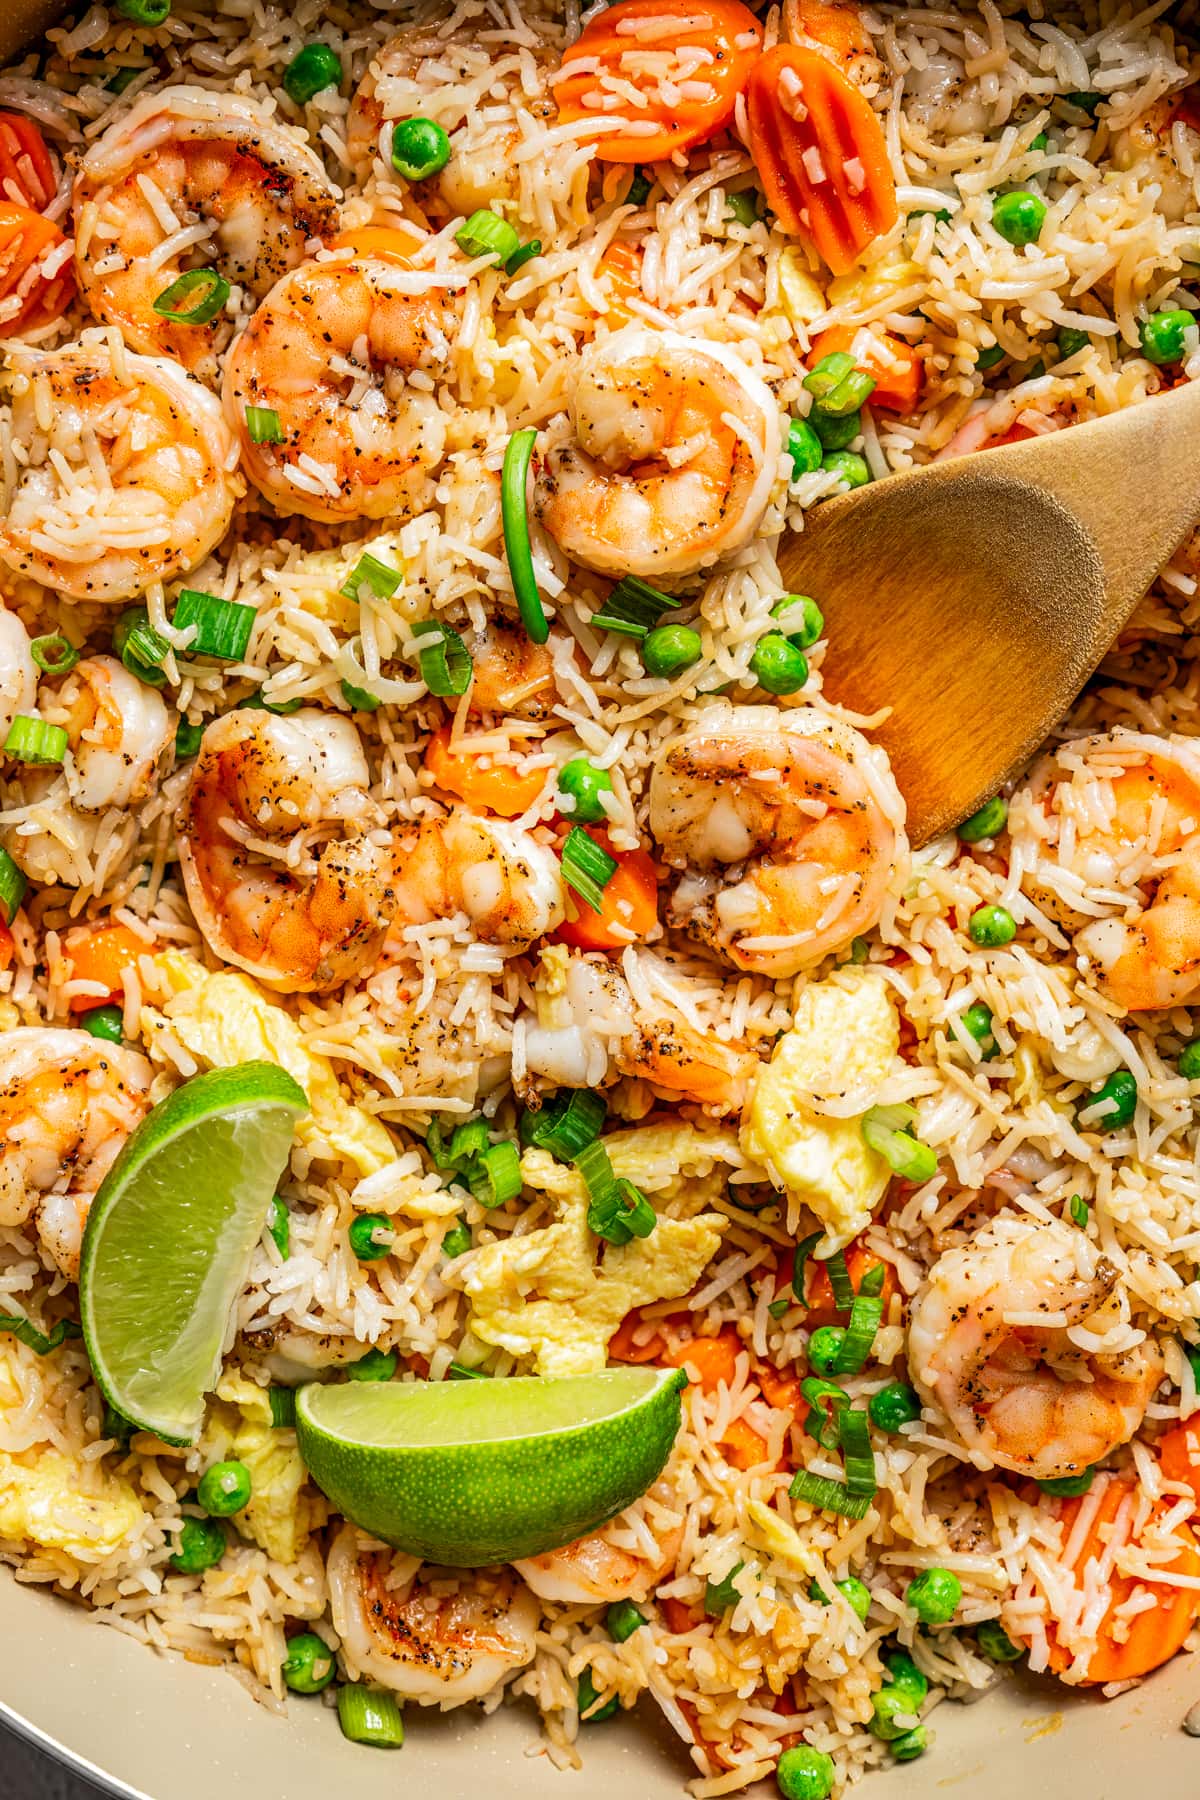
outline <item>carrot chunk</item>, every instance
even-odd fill
[[[512,818],[524,813],[537,799],[545,783],[546,769],[538,768],[523,772],[515,767],[471,752],[469,738],[451,743],[451,726],[445,725],[431,736],[424,755],[424,766],[439,787],[460,798],[473,808]]]
[[[56,186],[53,165],[42,134],[32,120],[16,114],[0,113],[0,199],[23,205],[41,213],[54,197]]]
[[[665,1365],[680,1368],[686,1365],[695,1371],[703,1392],[713,1391],[721,1381],[730,1386],[734,1380],[737,1356],[742,1347],[736,1332],[728,1327],[713,1338],[692,1338],[664,1355],[662,1360]]]
[[[785,229],[810,242],[835,274],[848,273],[871,242],[894,225],[899,213],[882,124],[864,96],[820,50],[781,43],[756,62],[746,89],[751,152],[770,206]]]
[[[824,357],[837,352],[853,354],[859,367],[875,381],[875,388],[870,398],[871,405],[902,414],[912,413],[918,403],[922,374],[921,364],[912,347],[894,335],[869,332],[851,327],[834,327],[822,333],[813,341],[809,361],[813,368]]]
[[[71,1011],[88,1011],[108,1001],[121,1001],[124,972],[143,955],[153,952],[154,946],[125,926],[116,923],[105,926],[80,928],[67,934],[63,945],[72,963],[72,979],[102,984],[106,990],[106,996],[76,994],[69,1001]]]
[[[57,227],[34,210],[13,202],[0,201],[0,333],[48,324],[66,310],[74,286],[70,258],[58,265],[65,239]]]
[[[622,949],[631,943],[643,941],[657,921],[658,876],[656,867],[649,853],[641,849],[620,852],[613,851],[603,828],[593,828],[590,834],[617,861],[617,869],[603,890],[601,911],[596,912],[572,895],[567,903],[575,909],[576,917],[567,919],[552,935],[553,939],[576,948],[610,950]]]

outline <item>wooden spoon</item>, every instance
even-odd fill
[[[1200,383],[1196,381],[1109,417],[901,474],[820,505],[781,546],[780,563],[788,591],[812,594],[826,615],[829,644],[823,668],[825,691],[836,701],[864,714],[890,707],[890,716],[870,734],[885,746],[908,807],[910,837],[917,846],[959,823],[1021,770],[1082,688],[1160,569],[1200,520]]]

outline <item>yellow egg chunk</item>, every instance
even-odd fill
[[[230,1369],[217,1386],[217,1401],[210,1405],[200,1446],[208,1463],[234,1458],[244,1463],[251,1476],[251,1500],[236,1517],[237,1528],[279,1562],[295,1563],[306,1549],[313,1531],[325,1525],[329,1511],[323,1495],[308,1483],[307,1473],[299,1452],[294,1431],[274,1427],[267,1390]]]
[[[743,1122],[742,1141],[747,1154],[764,1164],[774,1184],[810,1208],[826,1229],[820,1252],[843,1246],[869,1223],[891,1177],[888,1165],[863,1139],[860,1120],[893,1068],[899,1045],[898,1018],[882,977],[867,971],[852,977],[848,972],[810,985],[802,992],[792,1027],[778,1041],[770,1063],[760,1072]],[[836,1103],[849,1095],[861,1101],[861,1109],[845,1118],[816,1110],[810,1101]]]
[[[312,1112],[297,1124],[297,1139],[317,1160],[342,1162],[364,1177],[394,1162],[396,1151],[385,1129],[372,1116],[343,1098],[330,1060],[306,1049],[300,1025],[285,1009],[265,996],[247,975],[230,972],[211,973],[183,952],[166,951],[153,959],[164,976],[173,994],[160,1011],[146,1006],[141,1015],[142,1033],[152,1060],[171,1062],[156,1041],[167,1032],[206,1068],[230,1066],[263,1059],[278,1064],[304,1088]]]

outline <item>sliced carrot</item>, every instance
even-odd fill
[[[601,911],[597,912],[572,896],[570,902],[577,916],[567,919],[552,935],[554,939],[576,948],[610,950],[622,949],[632,942],[643,942],[657,921],[658,876],[656,867],[649,853],[641,849],[619,852],[611,849],[606,831],[596,827],[590,833],[617,861],[617,869],[603,890]]]
[[[634,1335],[644,1324],[639,1310],[635,1309],[626,1315],[608,1345],[608,1356],[610,1360],[625,1363],[654,1362],[659,1358],[665,1347],[663,1338],[657,1332],[644,1344],[635,1341]]]
[[[389,258],[405,264],[424,241],[421,234],[400,223],[386,226],[372,225],[360,227],[340,233],[330,240],[329,248],[336,250],[351,250],[356,256]]]
[[[463,738],[456,744],[451,743],[451,727],[447,723],[431,736],[424,755],[424,766],[439,787],[465,801],[469,806],[509,818],[518,816],[535,803],[545,783],[546,768],[523,771],[511,764],[500,763],[490,756],[475,754],[470,749],[471,738]]]
[[[154,946],[120,923],[106,926],[79,928],[68,933],[64,941],[64,948],[72,963],[72,979],[102,984],[106,990],[107,1001],[120,1000],[123,992],[123,974],[142,956],[152,951]],[[69,1002],[71,1011],[87,1011],[105,1003],[105,996],[80,994],[72,997]]]
[[[1186,1484],[1200,1501],[1200,1414],[1174,1427],[1162,1437],[1158,1446],[1160,1466],[1164,1476],[1169,1480]]]
[[[805,1272],[805,1294],[809,1307],[806,1323],[813,1328],[824,1324],[845,1323],[846,1315],[838,1311],[825,1263],[809,1256]],[[879,1266],[881,1259],[868,1249],[858,1240],[853,1240],[845,1249],[846,1266],[853,1286],[857,1292],[864,1274]],[[886,1263],[881,1295],[883,1302],[883,1315],[886,1320],[890,1299],[896,1291],[895,1271],[892,1263]]]
[[[1100,1626],[1084,1680],[1091,1686],[1139,1678],[1169,1660],[1184,1644],[1195,1621],[1200,1592],[1115,1573],[1107,1581],[1111,1597]],[[1081,1547],[1070,1565],[1080,1582],[1088,1565],[1104,1556],[1119,1509],[1132,1490],[1132,1483],[1122,1477],[1108,1478],[1095,1515]],[[1186,1523],[1175,1527],[1180,1552],[1167,1567],[1174,1573],[1200,1576],[1200,1546]],[[1117,1611],[1139,1587],[1154,1593],[1155,1607],[1136,1614],[1128,1622],[1128,1634],[1117,1642]],[[1084,1500],[1066,1499],[1059,1503],[1065,1544]],[[1049,1632],[1049,1665],[1057,1673],[1069,1667],[1073,1659]],[[1151,1517],[1153,1521],[1169,1509],[1169,1503],[1159,1503]]]
[[[876,334],[850,327],[834,327],[820,334],[811,345],[810,365],[814,366],[824,357],[836,352],[853,353],[858,367],[875,380],[875,388],[870,398],[870,404],[901,414],[911,413],[916,407],[921,390],[922,366],[911,346],[891,334]]]
[[[781,43],[756,62],[746,89],[750,147],[769,204],[786,230],[811,242],[835,275],[849,272],[870,243],[894,224],[899,213],[882,124],[862,92],[819,50]]]
[[[56,186],[53,165],[42,134],[33,121],[20,115],[0,113],[0,199],[15,202],[42,213],[54,197]]]
[[[595,121],[596,158],[613,163],[653,163],[708,140],[728,125],[762,44],[762,26],[741,0],[632,0],[594,14],[575,44],[565,52],[554,95],[562,122]],[[608,129],[612,119],[635,121],[631,129]],[[629,87],[636,89],[638,103],[627,101]]]
[[[607,312],[609,321],[616,325],[630,323],[635,316],[626,302],[642,293],[640,275],[643,255],[639,249],[622,241],[612,242],[601,258],[598,266],[608,277],[610,295]]]
[[[786,34],[793,43],[810,39],[830,52],[836,61],[849,65],[861,56],[873,54],[873,43],[860,18],[856,4],[831,4],[824,0],[784,0],[783,14]]]
[[[0,333],[50,323],[67,308],[73,289],[73,275],[69,257],[54,274],[47,276],[42,269],[46,259],[66,243],[57,227],[32,209],[12,202],[0,201]]]
[[[4,970],[11,966],[15,952],[15,946],[12,932],[4,922],[0,919],[0,970]]]
[[[767,1403],[774,1408],[795,1413],[804,1404],[799,1376],[783,1376],[773,1365],[763,1364],[756,1371],[756,1378]]]
[[[669,1631],[678,1635],[686,1634],[703,1622],[703,1614],[672,1597],[661,1597],[656,1600],[664,1615]]]
[[[664,1355],[661,1361],[667,1366],[681,1368],[686,1365],[694,1371],[704,1392],[711,1392],[723,1381],[728,1387],[734,1380],[737,1356],[742,1348],[741,1340],[732,1328],[726,1328],[713,1338],[692,1338]]]
[[[720,1441],[726,1460],[736,1468],[744,1471],[762,1464],[766,1460],[767,1450],[766,1440],[743,1418],[739,1417],[730,1422]]]

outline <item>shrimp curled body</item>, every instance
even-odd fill
[[[458,808],[446,816],[425,819],[397,872],[395,891],[397,925],[418,926],[463,913],[480,939],[517,954],[562,922],[564,913],[560,865],[552,850],[523,829],[507,822]]]

